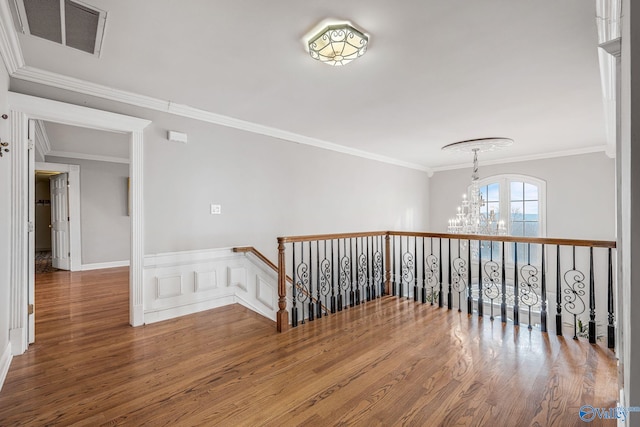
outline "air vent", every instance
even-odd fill
[[[24,33],[42,38],[95,55],[99,56],[102,44],[107,13],[82,2],[67,0],[15,0],[16,16],[17,27]]]

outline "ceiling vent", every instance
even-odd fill
[[[18,29],[24,33],[42,38],[95,55],[100,55],[107,13],[92,6],[77,1],[65,0],[14,0],[16,21]]]

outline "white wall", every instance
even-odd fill
[[[276,236],[386,229],[410,230],[423,229],[426,225],[427,185],[428,178],[425,173],[235,130],[177,118],[151,124],[145,140],[145,253],[154,253],[244,245],[255,246],[276,261]],[[187,145],[167,141],[163,134],[169,127],[189,132],[189,141]],[[222,204],[222,215],[210,215],[210,203]]]
[[[9,313],[10,305],[9,301],[10,245],[10,222],[11,214],[10,210],[11,188],[11,152],[4,154],[0,161],[0,386],[1,388],[10,362],[9,335]],[[0,115],[9,114],[7,100],[7,90],[9,86],[9,77],[4,65],[0,65]],[[10,133],[9,120],[0,119],[0,141],[9,141]],[[10,144],[9,150],[15,148]]]
[[[127,213],[127,181],[129,174],[129,165],[125,164],[46,156],[46,162],[80,165],[80,196],[81,218],[82,252],[82,264],[98,264],[130,260],[130,219]]]
[[[529,175],[545,180],[547,184],[547,196],[546,213],[548,237],[587,239],[615,240],[615,160],[609,158],[603,153],[588,154],[514,163],[484,166],[480,157],[480,177],[485,178],[493,175],[510,173]],[[448,219],[452,217],[471,179],[471,165],[469,168],[438,172],[429,180],[430,194],[429,226],[431,231],[446,231]]]

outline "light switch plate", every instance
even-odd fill
[[[221,205],[217,204],[211,204],[211,214],[217,214],[217,215],[221,214]]]

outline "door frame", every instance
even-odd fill
[[[42,162],[35,162],[35,170],[68,173],[69,179],[68,195],[69,205],[70,227],[70,250],[71,254],[70,265],[70,271],[82,271],[81,252],[81,234],[80,211],[80,166],[76,165],[58,163]],[[30,202],[36,203],[32,199]]]
[[[143,294],[144,230],[143,203],[143,131],[152,121],[129,116],[12,92],[8,92],[8,100],[11,122],[11,136],[13,143],[12,160],[11,215],[11,250],[9,336],[13,355],[20,355],[27,349],[29,340],[28,328],[29,320],[28,308],[30,271],[29,266],[29,239],[33,232],[33,224],[29,224],[29,173],[33,174],[34,162],[29,162],[29,150],[34,150],[33,144],[29,142],[28,127],[29,119],[42,120],[100,130],[130,134],[131,218],[131,242],[129,292],[129,321],[132,326],[144,325]]]

